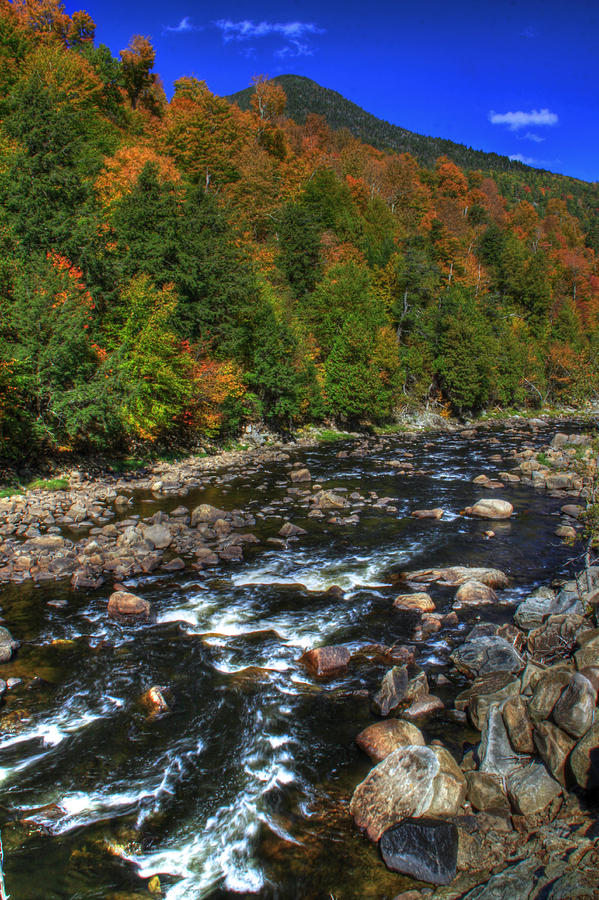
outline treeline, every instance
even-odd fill
[[[203,82],[182,77],[169,103],[154,68],[154,51],[149,40],[137,35],[115,60],[106,47],[94,45],[94,23],[86,13],[67,14],[56,0],[0,0],[0,453],[9,458],[44,450],[126,449],[145,441],[191,445],[200,438],[237,432],[242,423],[262,418],[279,428],[329,418],[348,423],[388,421],[400,406],[433,403],[454,411],[581,401],[599,390],[599,277],[590,235],[597,222],[587,201],[576,217],[558,179],[540,187],[542,205],[503,172],[498,180],[480,171],[463,172],[445,156],[427,169],[409,155],[382,152],[310,114],[302,126],[284,115],[286,97],[280,85],[258,77],[247,112],[212,94]]]

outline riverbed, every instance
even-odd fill
[[[546,444],[553,432],[524,425],[519,429],[489,428],[470,438],[457,432],[389,437],[367,443],[352,441],[290,451],[289,461],[265,467],[234,467],[214,475],[184,498],[158,499],[148,491],[135,491],[127,517],[204,503],[253,515],[258,543],[247,545],[243,560],[200,572],[191,569],[127,580],[125,587],[151,601],[154,617],[148,624],[127,625],[110,620],[105,612],[111,584],[98,591],[72,590],[68,583],[18,584],[3,588],[0,600],[4,622],[22,645],[12,661],[2,666],[1,677],[22,679],[4,698],[0,743],[1,819],[6,887],[13,900],[163,896],[170,898],[320,898],[389,900],[413,883],[384,869],[374,846],[355,830],[347,807],[353,789],[371,767],[354,743],[355,736],[375,719],[369,701],[388,665],[375,652],[356,657],[348,673],[326,682],[308,675],[298,660],[307,648],[344,643],[355,651],[372,644],[410,646],[447,708],[419,724],[428,741],[439,736],[458,758],[479,737],[455,717],[450,702],[463,685],[447,662],[450,653],[478,620],[510,620],[515,605],[532,589],[572,570],[573,550],[554,535],[564,497],[514,482],[490,493],[471,480],[483,472],[492,477],[514,465],[510,451]],[[402,570],[457,564],[500,568],[511,577],[496,606],[459,613],[459,622],[423,640],[417,638],[417,616],[393,608]],[[297,462],[308,466],[314,483],[347,498],[357,522],[339,524],[308,516],[310,507],[300,493],[290,493],[289,468]],[[508,500],[516,512],[510,520],[491,523],[461,516],[459,512],[485,494]],[[151,716],[140,698],[153,685],[166,689],[169,712]],[[454,590],[434,586],[430,591],[439,613],[450,612]],[[286,519],[307,531],[295,540],[272,543]],[[444,508],[441,519],[414,519],[413,509]]]

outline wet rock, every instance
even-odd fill
[[[520,765],[523,760],[513,749],[508,737],[499,706],[495,705],[490,708],[482,735],[479,749],[480,765],[480,771],[504,777],[508,775]]]
[[[13,654],[13,651],[18,648],[19,642],[14,639],[8,629],[4,627],[0,627],[0,663],[6,662],[10,660]]]
[[[506,519],[511,517],[514,511],[512,504],[507,501],[494,498],[481,498],[472,507],[468,507],[463,511],[468,515],[486,519]]]
[[[548,490],[571,490],[575,488],[579,482],[578,476],[574,473],[562,472],[545,476],[545,483]]]
[[[437,520],[443,517],[445,510],[441,508],[435,508],[433,509],[421,509],[415,510],[411,513],[412,517],[420,519],[433,519]]]
[[[519,695],[509,699],[503,704],[502,715],[511,744],[518,753],[527,754],[533,754],[535,750],[533,735],[533,724],[528,714],[527,706],[523,698]]]
[[[305,652],[300,659],[300,663],[306,667],[309,671],[318,676],[323,677],[329,677],[341,673],[346,670],[350,662],[351,656],[349,649],[342,645],[331,645],[313,649]]]
[[[401,714],[403,718],[413,721],[430,715],[445,708],[441,699],[434,695],[429,695],[413,702],[410,706],[403,710]]]
[[[426,747],[407,746],[399,748],[391,753],[369,773],[365,780],[356,787],[350,805],[350,811],[358,828],[365,830],[370,840],[377,842],[386,830],[404,819],[425,814],[433,797],[433,782],[440,769],[439,762],[433,751]]]
[[[562,784],[566,782],[565,767],[567,759],[575,744],[573,740],[555,725],[549,722],[542,722],[535,726],[533,737],[539,755],[553,776]]]
[[[308,534],[306,530],[289,522],[286,522],[279,531],[279,535],[284,538],[295,536],[303,535]]]
[[[142,696],[141,701],[142,705],[148,709],[152,715],[164,714],[170,710],[170,705],[167,699],[168,693],[168,689],[158,686],[153,686]]]
[[[476,580],[494,588],[503,588],[507,586],[509,581],[505,573],[497,569],[476,567],[455,566],[451,567],[408,571],[402,573],[402,578],[406,581],[429,584],[434,582],[453,587],[458,587],[467,581]]]
[[[389,869],[425,882],[438,885],[448,884],[455,878],[458,852],[458,830],[454,824],[421,818],[407,820],[384,832],[380,842],[380,849],[383,860]]]
[[[425,742],[422,734],[418,728],[412,724],[398,719],[390,719],[374,723],[362,731],[356,738],[356,743],[372,760],[375,764],[380,762],[392,752],[400,747],[409,745],[416,746],[424,746]]]
[[[330,491],[320,491],[315,495],[314,500],[317,506],[322,510],[332,510],[343,509],[349,506],[349,504],[344,497],[341,496]]]
[[[510,682],[498,690],[487,694],[480,692],[473,697],[468,706],[468,715],[474,726],[478,730],[483,731],[485,727],[489,711],[492,706],[497,705],[503,707],[509,699],[517,697],[520,685],[518,679]]]
[[[521,603],[519,604],[514,616],[514,621],[517,626],[525,631],[529,631],[540,626],[546,618],[553,614],[562,612],[558,605],[556,593],[551,588],[545,587],[541,587],[535,591]]]
[[[571,673],[568,668],[558,665],[546,670],[537,680],[528,708],[531,718],[536,722],[548,719],[563,690],[570,681]]]
[[[185,570],[185,563],[180,557],[176,557],[162,564],[162,570],[169,573]]]
[[[192,511],[191,516],[190,527],[195,527],[200,524],[210,524],[215,522],[219,519],[225,519],[227,514],[225,511],[214,507],[209,504],[201,504]]]
[[[402,594],[396,597],[394,601],[394,607],[403,610],[414,610],[422,612],[430,612],[435,610],[435,605],[428,593],[424,592],[418,592],[411,594]]]
[[[433,796],[427,811],[428,816],[454,816],[458,814],[466,796],[466,779],[460,768],[451,753],[442,746],[431,746],[439,762],[440,769],[433,782]]]
[[[507,791],[510,802],[517,813],[526,816],[531,816],[544,810],[561,794],[562,790],[561,786],[549,773],[542,763],[536,761],[532,761],[513,772],[507,779]]]
[[[501,777],[488,773],[469,770],[466,774],[467,788],[467,797],[473,808],[479,810],[509,808],[505,792],[503,787],[504,781]]]
[[[292,470],[289,475],[290,481],[293,483],[297,483],[310,482],[312,478],[311,474],[308,468],[304,467],[300,467]]]
[[[555,535],[565,540],[570,541],[575,540],[577,535],[576,530],[572,526],[564,525],[559,525],[555,530]]]
[[[583,736],[592,725],[596,707],[596,692],[588,679],[580,673],[575,673],[561,694],[553,709],[552,716],[556,724],[564,731],[572,737],[577,739]]]
[[[466,710],[474,699],[480,695],[491,695],[500,691],[511,683],[515,683],[515,690],[517,690],[518,683],[514,675],[508,672],[500,671],[478,676],[466,690],[457,695],[454,702],[457,710]]]
[[[480,605],[497,602],[497,595],[493,589],[484,583],[474,580],[470,580],[461,585],[456,593],[454,600],[454,604],[473,606],[474,605]]]
[[[398,708],[404,699],[408,683],[408,674],[406,666],[395,666],[388,672],[384,676],[378,691],[373,698],[372,705],[375,712],[382,716],[386,716]]]
[[[579,786],[585,789],[594,789],[599,788],[599,722],[596,722],[574,747],[569,758],[569,766]]]
[[[569,518],[579,519],[584,511],[584,507],[576,504],[567,504],[560,508],[562,514],[571,517]]]
[[[487,636],[468,641],[454,651],[450,657],[460,672],[473,677],[497,671],[518,672],[523,668],[524,663],[521,657],[510,643],[504,639],[496,636]]]
[[[149,602],[129,592],[120,590],[115,592],[110,596],[108,604],[108,615],[115,618],[131,619],[138,618],[148,618],[150,614],[151,606]]]

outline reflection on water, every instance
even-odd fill
[[[275,536],[286,517],[309,532],[285,549],[265,543],[249,547],[244,563],[199,575],[155,576],[129,585],[151,600],[156,616],[152,624],[125,627],[106,619],[106,593],[76,593],[55,585],[13,587],[1,598],[5,621],[24,646],[1,674],[23,679],[6,697],[0,743],[1,808],[7,886],[13,900],[149,896],[145,887],[156,873],[169,900],[206,897],[391,898],[410,882],[381,868],[375,849],[354,832],[346,807],[352,788],[369,767],[352,740],[372,720],[367,697],[385,670],[379,662],[364,659],[337,681],[316,684],[297,663],[303,650],[314,645],[410,642],[414,620],[393,611],[394,579],[402,569],[438,564],[492,565],[508,571],[513,583],[501,596],[502,606],[485,614],[503,618],[529,588],[551,577],[571,555],[552,534],[561,501],[513,484],[496,494],[513,502],[517,515],[507,523],[494,523],[495,539],[482,539],[488,524],[459,517],[459,511],[485,493],[470,480],[483,470],[492,475],[511,464],[487,461],[499,448],[486,437],[471,444],[457,436],[393,437],[369,456],[337,459],[340,444],[296,454],[325,488],[360,494],[366,501],[350,500],[360,524],[335,525],[308,517],[309,506],[301,494],[287,495],[286,468],[244,471],[184,499],[190,508],[200,502],[253,511],[260,540]],[[431,674],[444,671],[451,648],[468,627],[464,623],[417,646],[420,662]],[[175,703],[169,715],[149,717],[139,698],[152,685],[168,686]],[[440,735],[458,750],[467,737],[443,716],[423,726],[429,737]],[[447,514],[439,521],[411,519],[411,509],[442,506]],[[451,607],[452,591],[436,586],[431,591],[440,613]],[[392,511],[373,507],[372,492],[391,499]],[[390,463],[409,460],[418,474],[404,475]],[[505,457],[516,438],[496,432]],[[138,510],[145,516],[157,509],[140,496]],[[47,605],[58,598],[69,601],[64,609]]]

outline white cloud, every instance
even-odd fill
[[[192,24],[190,16],[186,16],[182,18],[178,25],[174,26],[165,26],[164,31],[168,33],[184,33],[199,30]]]
[[[527,165],[534,165],[539,161],[531,157],[526,156],[522,154],[513,154],[508,157],[512,161],[517,161]]]
[[[528,132],[522,136],[522,139],[529,140],[536,143],[541,143],[545,141],[545,138],[532,132]]]
[[[275,52],[275,56],[276,56],[282,59],[287,58],[295,58],[303,56],[314,56],[314,51],[309,44],[298,41],[292,41]]]
[[[501,113],[497,113],[492,110],[489,114],[489,119],[492,124],[501,124],[508,125],[510,130],[515,131],[531,125],[538,126],[550,126],[557,125],[559,121],[558,115],[546,108],[539,110],[532,110],[529,112],[520,111]]]
[[[229,19],[221,19],[215,22],[215,26],[222,32],[223,38],[226,42],[234,40],[241,41],[273,35],[280,35],[289,40],[298,40],[303,36],[309,34],[323,34],[324,30],[314,23],[297,21],[291,22],[272,22],[264,21],[256,23],[250,20],[243,20],[235,22]]]

